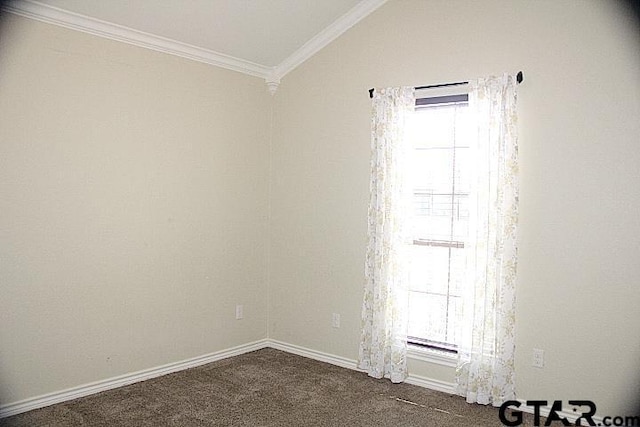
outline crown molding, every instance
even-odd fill
[[[273,68],[209,50],[163,37],[132,29],[127,27],[68,11],[31,0],[22,0],[7,3],[2,10],[21,16],[79,31],[109,39],[169,54],[223,68],[266,79],[273,72]]]
[[[348,12],[311,39],[276,67],[266,66],[181,42],[90,17],[51,6],[32,0],[17,0],[4,5],[2,9],[10,13],[117,41],[173,55],[265,79],[268,90],[273,95],[277,89],[282,78],[382,5],[389,0],[363,0]]]
[[[353,8],[307,42],[300,48],[274,68],[272,78],[278,80],[297,67],[363,19],[388,1],[389,0],[363,0]]]

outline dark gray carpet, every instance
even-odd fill
[[[501,426],[498,416],[498,409],[468,404],[462,398],[406,384],[393,384],[386,380],[372,379],[365,374],[272,349],[264,349],[202,366],[29,412],[0,420],[0,426],[263,426]]]

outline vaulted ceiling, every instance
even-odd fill
[[[29,17],[110,38],[216,65],[264,78],[274,91],[283,76],[388,0],[107,0],[15,0],[6,7],[9,11]]]

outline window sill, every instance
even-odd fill
[[[422,347],[409,344],[408,346],[407,355],[409,358],[439,365],[448,367],[455,368],[457,363],[457,355],[443,351],[433,349],[423,348]]]

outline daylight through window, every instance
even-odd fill
[[[411,249],[411,271],[409,299],[409,342],[450,351],[456,351],[456,327],[461,315],[461,293],[465,270],[464,243],[467,237],[468,217],[469,176],[467,166],[470,140],[467,95],[435,97],[417,99],[415,111],[408,125],[413,151],[410,176],[413,193],[411,227],[413,242]]]

